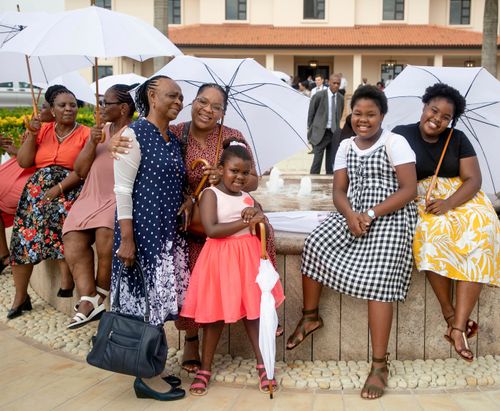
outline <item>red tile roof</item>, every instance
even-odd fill
[[[278,27],[267,25],[231,24],[210,25],[201,24],[169,28],[169,37],[179,47],[241,48],[259,48],[263,47],[284,48],[373,48],[383,47],[416,48],[474,48],[481,47],[482,33],[467,30],[434,25],[370,25],[347,27]]]

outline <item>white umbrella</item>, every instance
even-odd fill
[[[390,84],[385,90],[389,105],[389,109],[384,119],[383,125],[386,129],[391,129],[398,125],[406,124],[419,121],[422,112],[423,104],[421,100],[426,88],[436,83],[445,83],[457,89],[466,98],[466,108],[455,127],[465,133],[471,142],[477,154],[482,174],[482,188],[488,194],[494,194],[500,192],[500,163],[497,158],[500,151],[500,82],[483,68],[407,66]]]
[[[95,104],[95,98],[90,87],[88,83],[85,79],[80,73],[75,71],[75,72],[66,73],[53,79],[47,83],[39,83],[35,82],[35,85],[42,88],[47,88],[50,86],[58,84],[64,86],[68,89],[75,94],[76,98],[90,104]]]
[[[62,12],[51,15],[39,24],[31,25],[18,34],[4,46],[5,50],[20,52],[30,56],[76,55],[94,59],[97,74],[97,59],[123,56],[142,61],[155,56],[168,56],[182,54],[180,50],[163,34],[159,30],[136,17],[94,6]],[[99,111],[97,108],[96,117],[98,122]],[[96,97],[96,107],[98,102]]]
[[[43,20],[49,15],[45,12],[21,12],[7,11],[0,13],[0,47],[2,47],[5,43],[11,39],[27,26],[38,23]]]
[[[279,279],[279,275],[267,257],[265,225],[260,222],[261,256],[259,271],[256,280],[262,292],[261,296],[259,326],[259,345],[269,384],[269,391],[272,399],[272,394],[275,363],[276,351],[276,332],[278,325],[278,318],[275,306],[275,300],[272,294],[272,290]]]
[[[148,78],[132,73],[127,73],[125,74],[111,75],[99,79],[99,92],[102,96],[107,90],[107,89],[116,84],[122,84],[131,85],[137,83],[141,84]],[[96,82],[94,82],[89,86],[94,94],[96,91]]]
[[[291,80],[291,76],[285,73],[280,71],[274,71],[276,70],[272,71],[271,71],[274,75],[286,83],[289,84],[290,80]]]
[[[155,74],[168,76],[178,82],[184,94],[185,108],[178,116],[176,122],[191,120],[190,107],[200,85],[204,83],[216,83],[225,88],[229,96],[228,107],[223,123],[242,132],[252,148],[256,162],[257,171],[260,175],[279,161],[290,156],[307,147],[307,115],[309,99],[283,82],[253,59],[233,59],[199,58],[188,56],[180,56],[175,58]]]

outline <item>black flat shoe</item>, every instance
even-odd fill
[[[177,377],[173,375],[169,375],[161,378],[167,383],[173,387],[171,388],[176,388],[180,386],[182,382],[181,382],[180,378]]]
[[[57,297],[65,298],[69,298],[73,297],[73,295],[74,285],[73,288],[69,289],[64,289],[60,288],[57,293]]]
[[[23,313],[23,311],[31,311],[32,307],[31,300],[29,295],[27,295],[27,297],[23,303],[17,307],[16,308],[12,308],[8,311],[7,318],[8,319],[12,319],[21,316]]]
[[[181,399],[185,397],[185,390],[180,388],[172,387],[169,391],[165,392],[161,392],[154,390],[150,387],[145,384],[140,378],[136,378],[134,382],[134,390],[137,398],[149,398],[154,399],[160,401],[172,401]]]

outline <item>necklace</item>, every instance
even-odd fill
[[[78,124],[76,121],[74,126],[69,132],[62,136],[59,135],[56,130],[58,125],[57,123],[55,127],[54,126],[54,130],[57,140],[61,143],[70,135],[73,133],[78,126]]]

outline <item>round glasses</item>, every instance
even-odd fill
[[[217,103],[211,104],[209,100],[203,97],[196,97],[195,100],[203,108],[205,108],[210,106],[211,110],[215,113],[222,113],[224,110],[224,106],[220,104]]]

